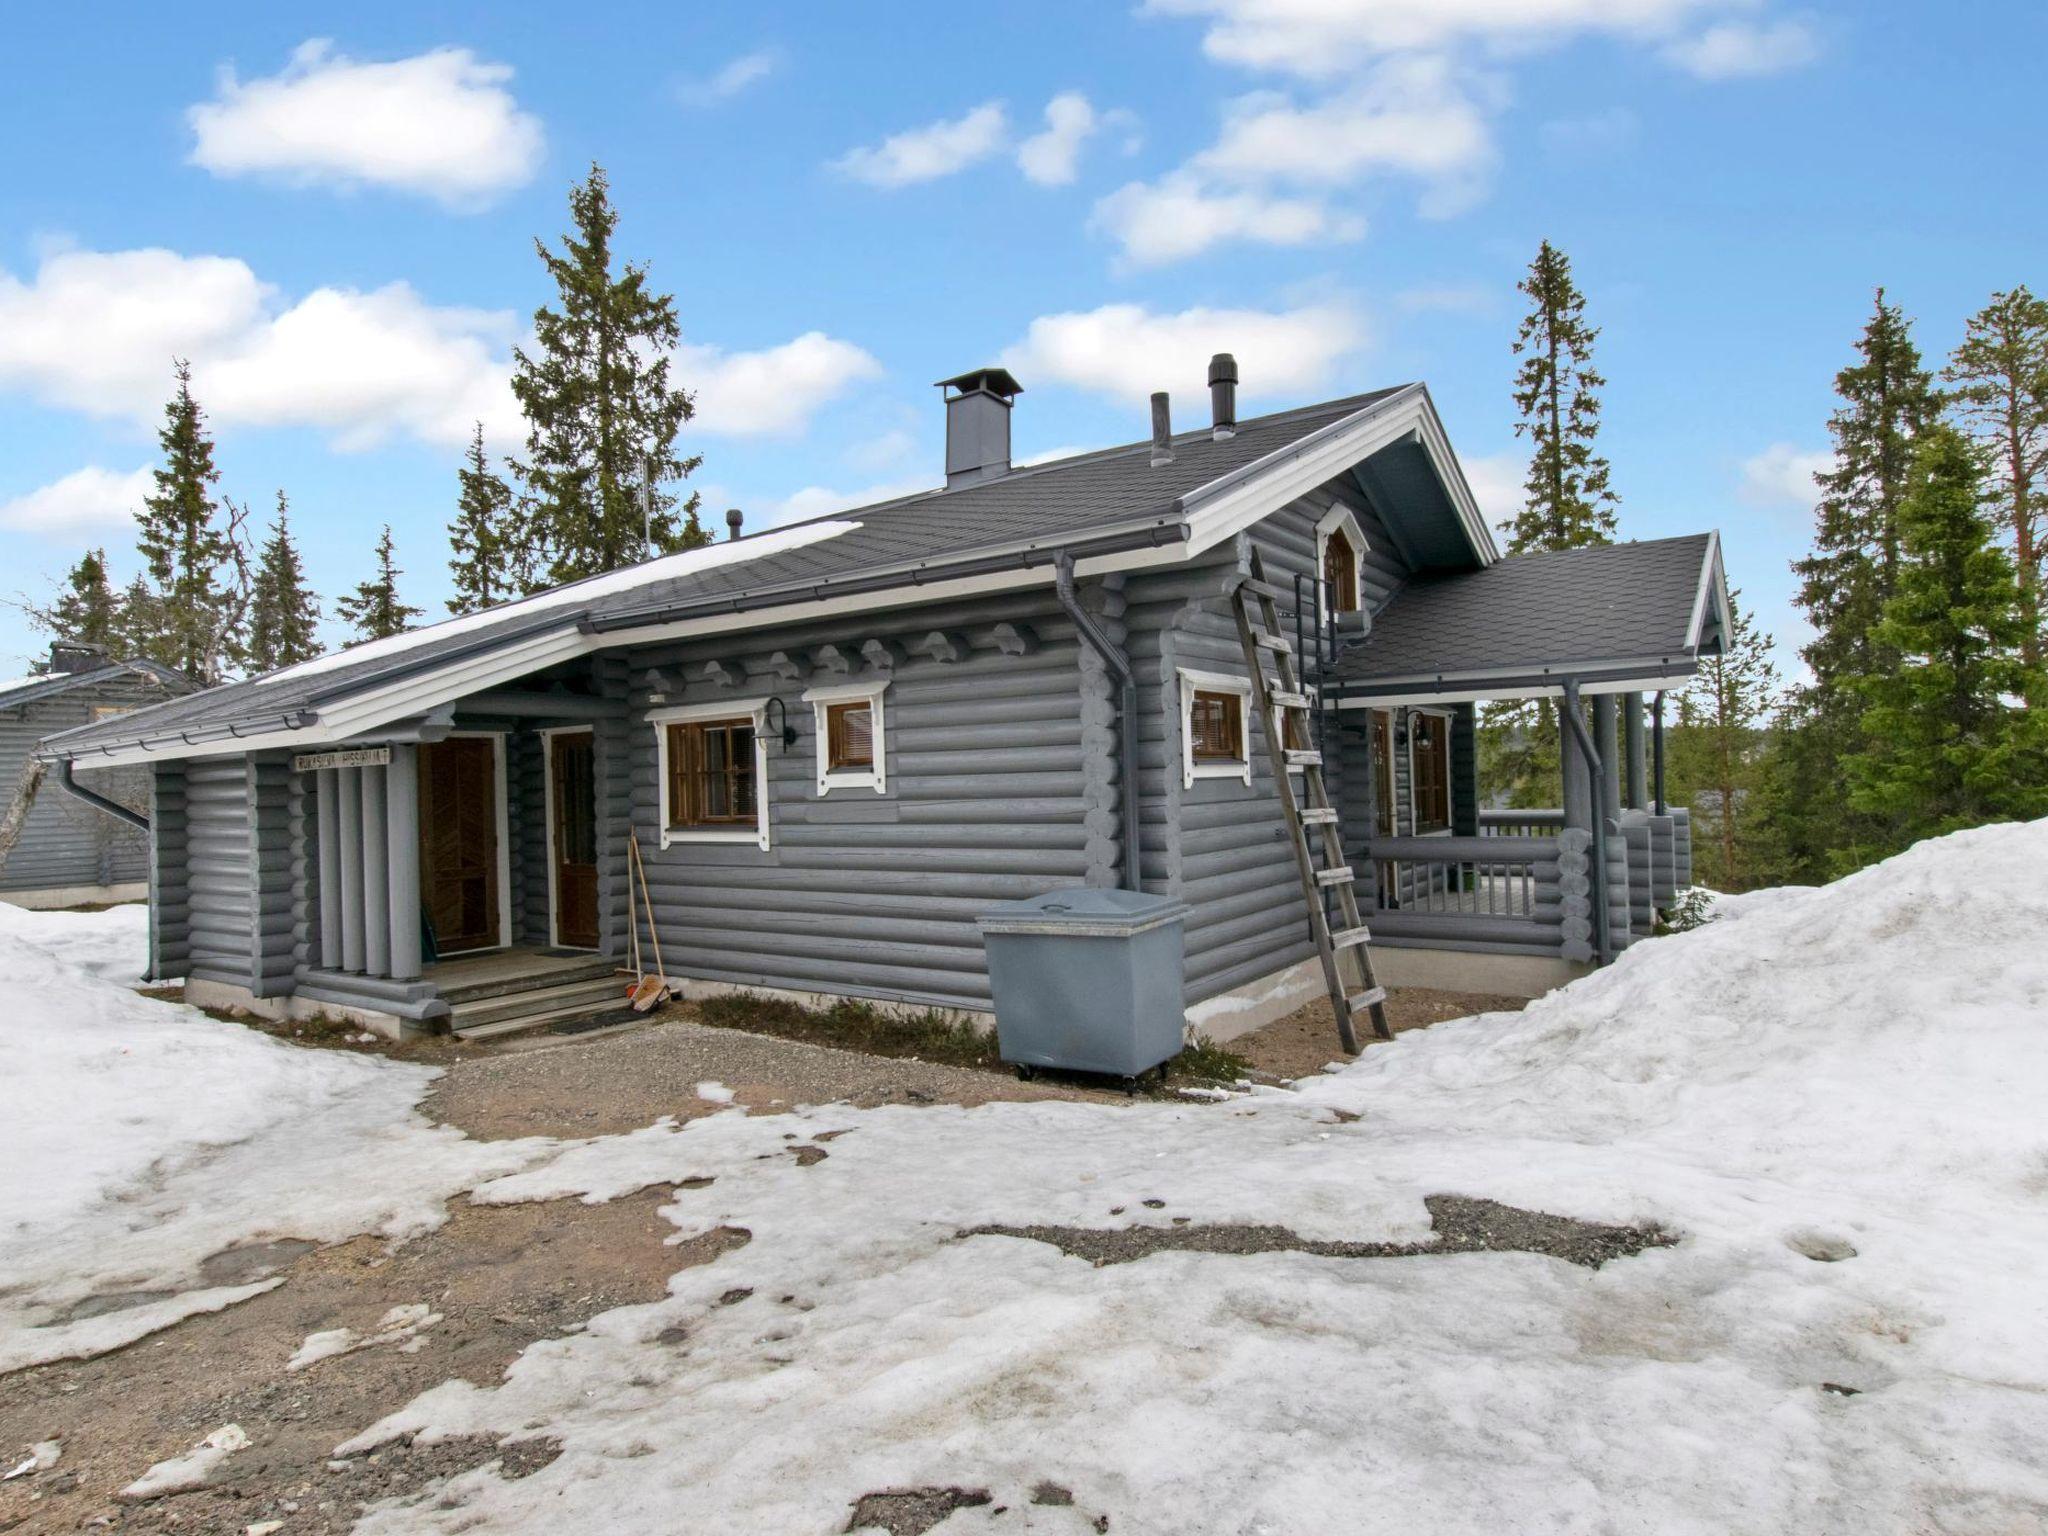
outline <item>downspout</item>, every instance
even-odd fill
[[[57,782],[62,789],[79,800],[147,834],[151,825],[149,818],[76,782],[73,776],[73,760],[67,757],[58,759],[57,770]]]
[[[1653,793],[1655,814],[1662,816],[1669,814],[1666,799],[1664,710],[1665,691],[1660,689],[1654,696],[1653,711]]]
[[[1120,686],[1119,780],[1123,831],[1122,888],[1141,891],[1141,845],[1138,782],[1138,685],[1128,655],[1103,631],[1097,620],[1080,605],[1075,592],[1073,556],[1064,548],[1054,554],[1056,599],[1083,639],[1117,679]]]
[[[1577,678],[1565,678],[1563,682],[1562,714],[1569,723],[1574,742],[1593,771],[1592,778],[1592,855],[1596,950],[1601,966],[1612,962],[1613,955],[1607,899],[1606,812],[1608,785],[1614,766],[1602,758],[1584,722],[1580,701],[1579,684]]]

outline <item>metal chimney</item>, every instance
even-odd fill
[[[738,539],[741,535],[743,516],[741,509],[731,507],[726,514],[726,521],[729,531],[729,539]]]
[[[1163,391],[1154,393],[1151,398],[1152,437],[1150,463],[1154,468],[1173,462],[1173,456],[1169,394]]]
[[[948,488],[1008,474],[1011,462],[1011,413],[1014,397],[1022,392],[1022,386],[1002,367],[985,367],[937,383],[946,393],[946,471]]]
[[[1208,380],[1211,396],[1214,440],[1224,440],[1234,435],[1236,427],[1236,388],[1238,381],[1238,370],[1234,357],[1226,352],[1213,355],[1208,372]]]

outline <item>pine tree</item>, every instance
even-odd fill
[[[45,608],[31,605],[26,609],[32,622],[39,628],[71,641],[100,646],[118,660],[125,650],[120,599],[112,589],[107,570],[104,549],[87,550],[67,574],[65,584],[55,601]]]
[[[483,610],[530,590],[521,580],[521,555],[527,546],[520,511],[506,482],[491,470],[484,448],[482,423],[478,421],[459,481],[458,512],[449,527],[452,556],[450,566],[457,595],[446,602],[450,614],[461,615]]]
[[[149,610],[157,620],[153,633],[132,635],[142,653],[203,683],[217,683],[237,657],[237,632],[248,593],[248,573],[239,531],[245,510],[214,502],[213,489],[219,477],[201,409],[191,392],[189,364],[176,363],[177,390],[167,405],[159,439],[165,462],[154,472],[155,487],[138,516],[138,546],[158,599]]]
[[[145,576],[137,574],[118,600],[118,653],[124,658],[152,656],[151,646],[159,641],[165,627],[161,611],[162,604]]]
[[[2048,700],[2048,676],[2023,660],[2019,651],[2029,620],[2013,565],[1983,507],[1982,467],[1970,442],[1952,427],[1934,426],[1925,433],[1898,516],[1900,558],[1896,586],[1872,638],[1896,664],[1858,680],[1864,743],[1843,765],[1852,803],[1870,819],[1877,839],[1844,851],[1844,868],[1882,857],[1925,837],[2008,817],[2031,818],[2048,813],[2048,727],[2037,707]]]
[[[289,533],[287,497],[280,489],[271,536],[262,549],[252,588],[246,647],[248,664],[258,673],[265,673],[312,659],[321,653],[314,633],[321,611],[318,599],[306,583],[301,558]]]
[[[1846,801],[1841,791],[1841,761],[1862,747],[1860,680],[1888,669],[1893,661],[1874,633],[1897,580],[1900,515],[1918,438],[1938,418],[1941,400],[1911,338],[1910,323],[1879,289],[1871,318],[1857,344],[1858,360],[1837,374],[1839,405],[1828,422],[1835,451],[1835,467],[1820,476],[1813,552],[1792,567],[1801,581],[1797,598],[1817,633],[1802,653],[1813,676],[1786,708],[1783,729],[1774,741],[1762,806],[1771,836],[1783,852],[1787,878],[1818,882],[1841,872],[1845,850],[1880,846],[1884,830]]]
[[[1592,353],[1599,332],[1584,319],[1585,302],[1572,277],[1568,258],[1545,239],[1519,288],[1532,302],[1511,346],[1523,360],[1515,378],[1516,435],[1530,437],[1533,447],[1522,509],[1504,527],[1512,555],[1610,543],[1617,524],[1608,461],[1595,452],[1604,377],[1594,367]],[[1561,724],[1556,705],[1548,699],[1485,706],[1479,737],[1482,776],[1512,807],[1555,805],[1559,799],[1562,751]]]
[[[1510,534],[1510,553],[1563,549],[1612,542],[1618,499],[1610,487],[1609,463],[1594,451],[1604,377],[1594,368],[1592,353],[1599,331],[1584,320],[1585,300],[1573,281],[1568,258],[1545,240],[1519,288],[1532,301],[1512,348],[1523,360],[1514,383],[1514,400],[1520,417],[1514,429],[1534,444],[1523,507],[1503,531]]]
[[[1968,322],[1966,335],[1943,374],[1960,418],[1975,437],[1992,467],[1992,512],[2012,540],[2017,572],[2029,621],[2022,649],[2025,660],[2034,665],[2043,659],[2041,586],[2048,553],[2048,452],[2048,304],[2023,286],[1993,295],[1989,304]]]
[[[660,487],[697,469],[700,457],[677,458],[676,437],[693,412],[690,394],[669,382],[669,356],[681,336],[672,297],[650,292],[645,268],[629,264],[614,278],[612,245],[617,219],[603,170],[593,164],[589,177],[569,194],[574,231],[564,238],[559,256],[538,239],[535,247],[559,294],[559,308],[542,308],[534,314],[535,355],[516,348],[513,387],[530,427],[525,460],[512,465],[532,501],[536,563],[545,561],[548,581],[557,583],[634,564],[651,553],[693,548],[709,539],[697,518],[698,495],[681,499]],[[642,509],[642,487],[652,471],[651,507]]]
[[[1773,638],[1757,628],[1735,591],[1730,594],[1730,632],[1722,652],[1701,660],[1699,671],[1677,697],[1677,721],[1670,744],[1673,776],[1693,811],[1695,860],[1701,882],[1720,890],[1737,891],[1753,888],[1767,859],[1760,858],[1756,791],[1768,724],[1779,702],[1781,682],[1772,656]]]
[[[377,545],[377,575],[358,585],[353,595],[344,595],[336,600],[339,616],[354,626],[356,643],[402,634],[412,628],[411,620],[420,616],[424,610],[401,603],[397,590],[397,578],[404,573],[395,564],[391,528],[386,524]]]

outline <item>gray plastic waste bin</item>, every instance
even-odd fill
[[[1121,889],[1072,888],[993,908],[978,918],[988,958],[1002,1059],[1025,1068],[1049,1067],[1133,1077],[1175,1056],[1183,1046],[1183,902]]]

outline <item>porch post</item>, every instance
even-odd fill
[[[1611,819],[1618,819],[1621,811],[1621,782],[1616,697],[1611,694],[1600,694],[1593,697],[1594,734],[1600,762],[1600,794],[1602,814]]]
[[[339,796],[335,770],[314,770],[317,806],[317,848],[320,966],[325,969],[339,969],[343,958]]]
[[[1574,692],[1558,699],[1562,803],[1565,826],[1589,830],[1593,827],[1592,767],[1580,747],[1580,733],[1574,731],[1565,714],[1580,707]]]
[[[1654,696],[1652,731],[1653,741],[1654,775],[1653,788],[1655,813],[1660,816],[1668,814],[1666,791],[1664,707],[1666,694],[1660,689]]]
[[[1627,808],[1637,810],[1648,810],[1648,799],[1644,697],[1639,691],[1620,695],[1624,716],[1627,771]]]
[[[340,895],[342,939],[342,970],[361,973],[366,958],[363,925],[363,847],[361,769],[351,767],[337,770],[339,817],[336,856],[340,866]]]
[[[374,765],[361,770],[365,973],[374,976],[389,975],[390,949],[386,855],[388,844],[385,785],[386,769]]]
[[[386,780],[386,806],[388,913],[390,975],[399,980],[417,980],[422,972],[418,838],[417,748],[410,744],[393,745]]]

